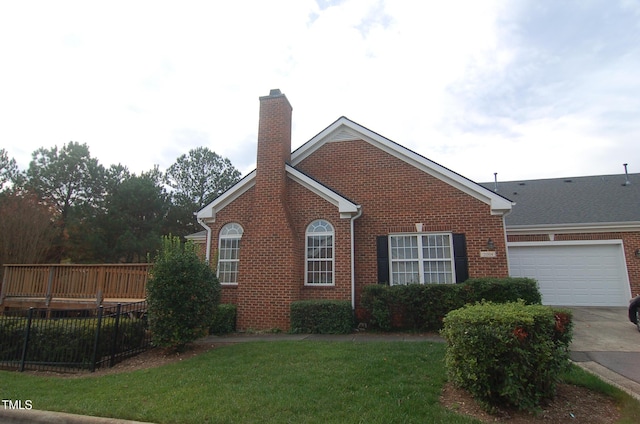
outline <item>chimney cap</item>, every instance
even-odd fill
[[[269,95],[270,96],[278,96],[282,94],[280,89],[271,89]]]

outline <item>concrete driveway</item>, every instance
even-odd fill
[[[578,365],[596,374],[603,379],[623,389],[640,400],[640,334],[635,325],[628,320],[627,307],[569,307],[573,311],[574,331],[573,340],[571,346],[571,359]]]

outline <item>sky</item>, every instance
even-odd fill
[[[631,173],[640,172],[640,0],[405,1],[401,0],[179,1],[0,1],[0,145],[25,171],[35,149],[61,147],[71,141],[88,144],[92,156],[105,166],[121,163],[137,174],[158,166],[163,171],[191,149],[204,146],[229,159],[244,176],[255,168],[259,97],[278,87],[293,105],[292,148],[298,148],[342,115],[476,182],[513,180],[624,173],[623,162]]]

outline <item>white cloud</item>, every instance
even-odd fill
[[[294,108],[293,146],[300,146],[342,114],[474,180],[491,180],[494,172],[509,179],[621,172],[619,163],[628,162],[634,171],[633,158],[639,156],[640,118],[640,85],[636,76],[640,63],[640,9],[635,2],[556,3],[488,1],[421,2],[350,0],[330,2],[290,1],[184,2],[8,2],[0,4],[0,54],[7,65],[0,68],[0,144],[26,169],[32,150],[76,141],[86,143],[104,165],[121,162],[135,172],[149,170],[156,162],[164,170],[182,153],[203,144],[229,159],[244,173],[254,165],[259,97],[278,87],[287,95]]]

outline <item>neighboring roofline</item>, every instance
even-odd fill
[[[327,142],[346,141],[361,139],[369,143],[415,167],[435,177],[490,206],[492,215],[505,215],[510,212],[514,203],[500,194],[496,193],[485,187],[437,163],[354,122],[347,118],[342,116],[307,142],[291,153],[291,162],[294,167]]]
[[[183,237],[187,240],[194,241],[206,241],[207,235],[206,229],[198,232],[187,235]]]
[[[561,233],[579,233],[592,232],[596,233],[609,232],[629,232],[640,231],[640,221],[632,221],[628,222],[577,223],[559,224],[547,224],[525,225],[506,225],[506,231],[508,235],[536,234]]]

